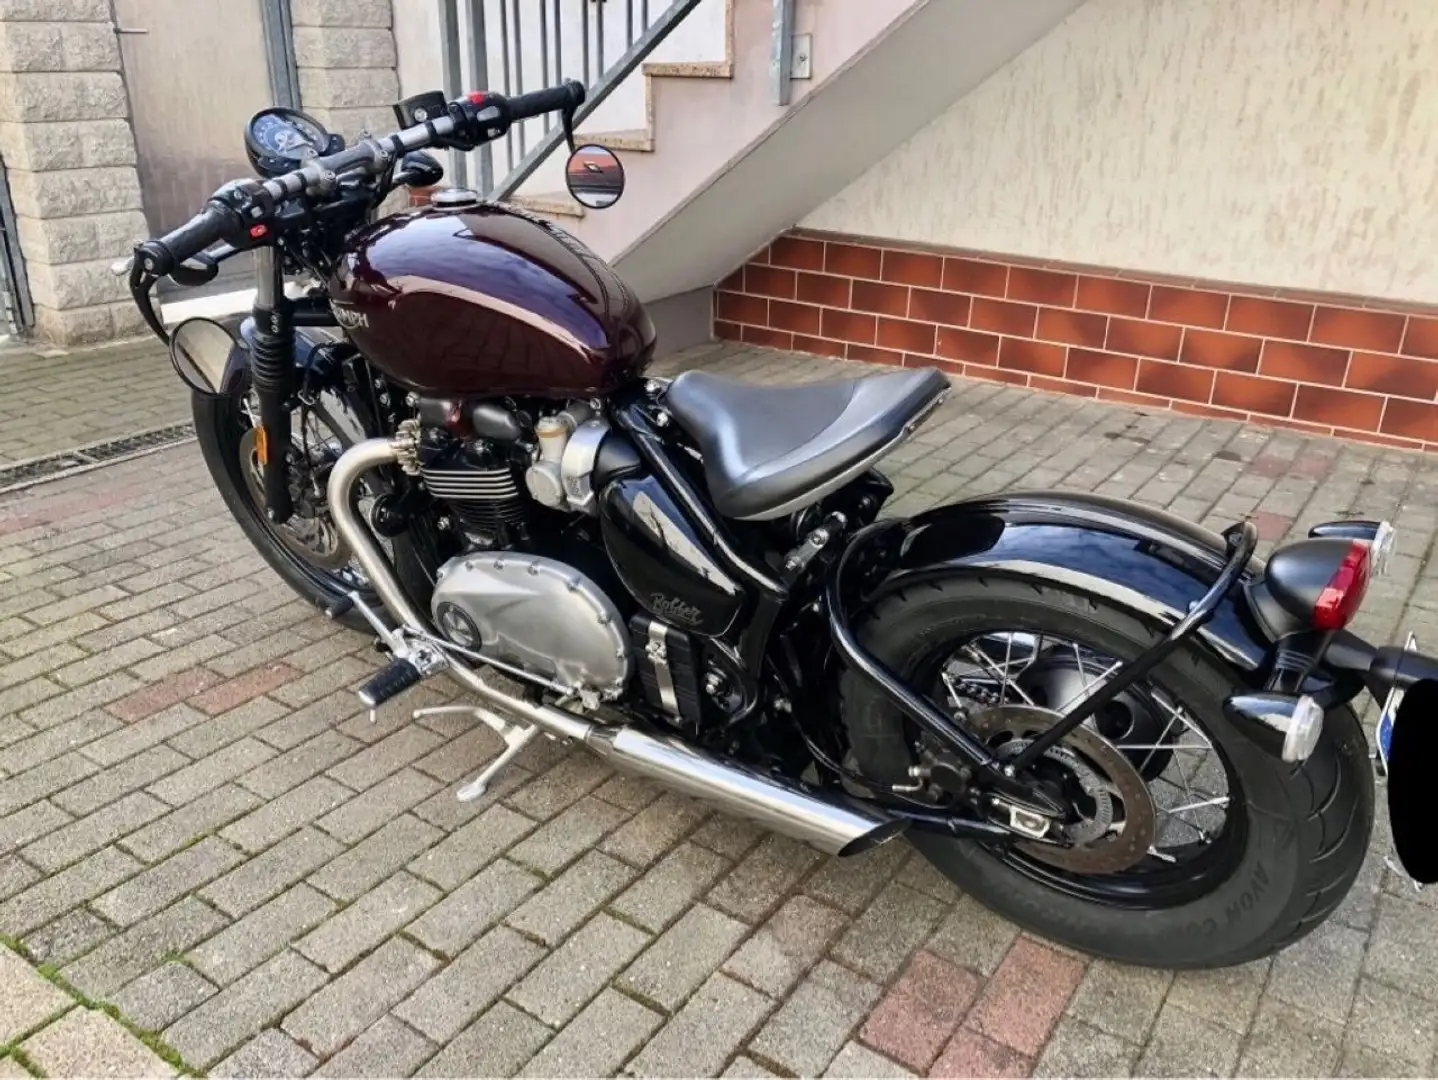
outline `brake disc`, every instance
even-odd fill
[[[1062,839],[1072,846],[1020,841],[1016,846],[1037,860],[1072,873],[1093,874],[1116,873],[1134,866],[1147,855],[1157,836],[1157,811],[1145,780],[1127,757],[1095,731],[1081,725],[1042,756],[1065,771],[1094,805],[1091,811],[1059,826]],[[1035,737],[1054,727],[1062,719],[1057,714],[1030,706],[1006,705],[973,712],[967,720],[977,735],[990,744],[998,736],[1010,736],[994,749],[1002,761],[1015,757],[1033,742]]]
[[[339,535],[322,502],[317,503],[292,485],[292,496],[305,495],[295,499],[295,513],[284,525],[273,528],[273,532],[288,549],[316,568],[329,571],[343,570],[351,561],[351,552]],[[259,509],[265,506],[262,475],[257,453],[255,427],[245,430],[239,445],[241,468],[252,500]]]

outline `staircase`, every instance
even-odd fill
[[[652,301],[709,288],[772,238],[836,194],[1077,8],[1084,0],[685,0],[653,0],[652,7],[667,9],[639,26],[652,28],[685,7],[669,34],[697,20],[723,21],[719,55],[676,61],[665,58],[633,34],[624,55],[587,80],[594,104],[578,126],[580,141],[600,142],[618,151],[627,173],[626,196],[612,208],[586,211],[570,198],[563,183],[564,148],[557,130],[540,134],[492,165],[489,191],[559,223],[616,266],[644,300]],[[806,77],[790,79],[788,48],[796,40],[809,55]],[[639,0],[580,0],[621,10]],[[570,68],[550,71],[549,82],[579,73]],[[542,85],[531,76],[521,89]]]

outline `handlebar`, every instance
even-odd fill
[[[454,147],[465,151],[504,135],[510,124],[556,111],[577,109],[585,100],[584,84],[571,80],[561,85],[509,98],[497,94],[476,92],[448,103],[444,112],[387,136],[363,139],[353,146],[324,157],[316,157],[298,169],[264,181],[244,181],[219,188],[199,213],[170,233],[137,245],[133,259],[113,266],[116,273],[156,278],[168,275],[183,262],[223,239],[238,244],[265,237],[271,212],[283,200],[302,194],[327,194],[335,189],[341,176],[359,172],[381,174],[406,152],[436,146]]]

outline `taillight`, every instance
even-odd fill
[[[1317,598],[1313,610],[1313,625],[1318,629],[1328,631],[1339,630],[1348,624],[1361,606],[1369,580],[1371,564],[1371,549],[1368,541],[1353,541],[1344,557]]]

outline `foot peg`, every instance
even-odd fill
[[[505,742],[506,748],[475,778],[462,786],[455,794],[460,802],[472,801],[484,795],[493,779],[531,742],[539,730],[536,726],[509,721],[496,713],[478,706],[455,705],[424,708],[413,712],[414,720],[430,715],[467,714],[481,721],[495,731]]]
[[[407,659],[396,659],[365,682],[358,690],[358,696],[363,704],[373,710],[421,681],[424,675],[418,667]]]

